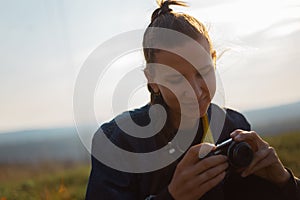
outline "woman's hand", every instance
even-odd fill
[[[253,160],[249,166],[242,172],[241,177],[245,177],[251,174],[254,174],[258,176],[268,180],[280,186],[285,184],[289,179],[290,175],[283,165],[278,157],[274,148],[270,147],[268,143],[263,140],[256,132],[252,131],[249,132],[241,130],[237,130],[231,133],[231,137],[236,141],[244,141],[250,144],[254,152],[254,156]]]
[[[228,168],[227,157],[222,155],[213,156],[200,160],[198,156],[200,148],[207,149],[212,149],[216,147],[206,148],[212,144],[202,143],[194,146],[189,149],[186,154],[177,166],[171,182],[168,187],[170,193],[174,199],[183,199],[188,200],[197,199],[201,198],[204,194],[214,187],[224,179],[225,175],[225,170]]]

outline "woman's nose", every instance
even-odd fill
[[[193,91],[186,90],[186,94],[188,97],[192,97],[192,96],[196,95],[197,100],[198,98],[199,100],[203,93],[203,84],[205,84],[205,82],[201,79],[194,78],[189,81],[189,82]]]

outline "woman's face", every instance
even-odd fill
[[[208,43],[205,41],[199,42],[198,47],[195,47],[194,43],[187,42],[179,47],[170,48],[170,51],[160,51],[155,54],[155,62],[165,66],[154,67],[153,80],[154,83],[149,83],[155,93],[160,92],[168,108],[169,114],[180,116],[182,113],[185,117],[196,118],[202,117],[206,112],[215,93],[216,88],[215,69],[213,59],[209,52]],[[184,55],[185,59],[178,55],[178,51],[180,55]]]

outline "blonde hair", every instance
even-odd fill
[[[143,50],[145,59],[147,63],[151,63],[155,61],[155,53],[159,51],[158,49],[146,48],[150,46],[149,44],[155,44],[155,42],[161,42],[163,36],[152,31],[150,31],[151,27],[164,28],[173,30],[184,34],[196,40],[201,39],[205,39],[208,43],[209,47],[209,51],[212,55],[213,51],[213,46],[206,27],[194,17],[184,13],[179,13],[173,12],[173,10],[169,8],[170,5],[187,6],[185,2],[173,0],[157,0],[159,7],[152,14],[151,18],[151,22],[145,31],[143,41]]]

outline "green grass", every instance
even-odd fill
[[[0,200],[59,200],[84,199],[88,178],[90,171],[90,166],[87,164],[70,164],[66,163],[62,164],[58,163],[46,163],[32,166],[14,165],[0,166]],[[300,132],[296,132],[270,137],[263,137],[269,144],[275,148],[284,165],[292,169],[295,175],[299,177],[300,173]]]
[[[46,169],[42,169],[45,164],[33,167],[29,166],[17,166],[22,167],[18,172],[14,173],[17,168],[11,166],[5,171],[7,172],[5,180],[3,176],[0,180],[0,200],[20,199],[21,200],[35,200],[39,199],[48,200],[63,200],[84,199],[86,187],[90,170],[90,167],[87,165],[79,164],[66,167],[64,166],[52,166],[47,165]]]
[[[271,137],[265,137],[264,140],[268,142],[270,145],[274,147],[280,159],[284,165],[292,170],[295,176],[300,177],[300,132],[295,132],[291,133],[283,134]]]

